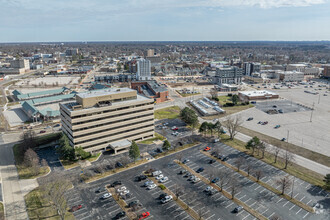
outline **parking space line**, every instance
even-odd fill
[[[227,208],[233,204],[232,201],[230,204],[225,207],[226,208]]]
[[[169,207],[165,208],[168,209],[169,209],[176,205],[176,203],[175,203]]]
[[[240,200],[246,196],[245,194],[244,197],[243,195],[240,199],[239,197],[238,200],[242,201]]]
[[[216,215],[214,214],[205,219],[206,220],[207,220],[213,217],[214,216]]]
[[[262,186],[260,185],[253,190],[256,190]]]
[[[108,213],[109,214],[110,214],[117,211],[121,210],[120,206],[119,208],[116,209]]]
[[[288,210],[290,210],[296,206],[294,205]]]
[[[275,213],[274,211],[269,217],[268,215],[268,219],[270,219],[272,215],[273,216]]]
[[[298,214],[302,209],[301,207],[298,212],[295,214]]]
[[[246,203],[246,205],[248,201],[252,199],[250,198],[243,203]]]
[[[245,216],[242,220],[243,220],[248,217],[250,216],[249,212],[248,215]]]
[[[299,200],[301,201],[307,196],[304,196],[304,197]]]
[[[283,203],[283,207],[287,205],[289,202],[288,200],[284,205]]]
[[[178,214],[179,215],[174,216],[174,218],[175,218],[183,214],[184,213],[186,212],[184,211],[183,211]]]
[[[303,217],[303,220],[309,213],[308,211]]]
[[[313,200],[311,200],[307,203],[305,204],[307,205]]]
[[[262,214],[262,215],[269,210],[268,208],[260,214]]]

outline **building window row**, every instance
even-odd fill
[[[106,117],[102,117],[98,118],[85,121],[81,122],[72,123],[73,127],[75,125],[79,125],[88,123],[102,120],[111,118],[118,117],[122,116],[127,115],[128,118],[130,114],[132,114],[141,112],[150,111],[148,110],[153,110],[153,106],[152,108],[144,109],[137,111],[127,112],[120,114],[118,114]]]
[[[88,149],[89,148],[98,146],[104,144],[114,142],[120,140],[121,140],[132,137],[133,135],[129,135],[119,138],[114,139],[105,141],[100,143],[95,144],[83,147],[84,149]],[[150,129],[152,130],[149,130],[142,132],[134,134],[135,135],[133,136],[140,135],[146,133],[153,132],[154,130],[155,129]]]
[[[125,133],[137,130],[144,128],[150,127],[152,126],[153,128],[153,123],[142,127],[133,128],[128,130],[127,130],[114,133],[112,133],[105,137],[109,137],[124,133]],[[100,139],[100,137],[95,137],[97,138],[92,138],[87,140],[81,141],[76,142],[75,145],[77,145],[93,141]],[[132,136],[131,134],[130,136]]]
[[[76,136],[74,134],[74,138],[78,138],[87,136],[96,134],[102,132],[109,131],[122,128],[125,127],[126,127],[139,124],[147,122],[152,122],[155,120],[153,119],[148,119],[150,120],[146,120],[133,123],[127,124],[120,126],[110,128],[106,129],[99,130],[94,132],[89,132],[89,133]],[[93,127],[87,127],[89,128],[84,128],[86,129],[90,129]],[[104,126],[102,125],[104,124],[100,125],[100,126]]]

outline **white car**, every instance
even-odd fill
[[[124,186],[123,186],[119,188],[118,187],[117,192],[121,193],[120,192],[127,190],[128,189]]]
[[[155,170],[152,174],[154,177],[159,175],[162,174],[162,171],[158,170],[156,172]]]
[[[157,185],[153,183],[153,184],[150,185],[146,188],[149,190],[156,188]]]
[[[197,177],[191,182],[196,183],[201,180],[200,179],[200,178]]]
[[[154,181],[149,180],[150,181],[146,181],[144,184],[145,187],[146,185],[146,187],[154,183],[152,182]]]
[[[165,175],[161,174],[157,176],[156,179],[159,180],[163,178],[164,176]]]
[[[170,195],[167,196],[160,201],[164,204],[172,200],[174,198]]]
[[[190,181],[192,181],[197,177],[193,175],[189,178],[187,179]]]
[[[119,193],[121,194],[119,195],[123,196],[129,193],[129,190],[125,190]]]
[[[164,183],[164,182],[168,181],[168,177],[164,176],[166,177],[161,178],[159,181],[160,183]]]
[[[214,188],[210,186],[209,186],[207,187],[206,187],[204,191],[207,192],[208,192]]]
[[[106,193],[102,195],[101,199],[106,199],[111,197],[113,195],[110,193]]]

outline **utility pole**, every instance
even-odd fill
[[[289,136],[289,129],[287,132],[287,142],[288,144]]]
[[[310,118],[310,122],[312,122],[312,119],[314,108],[315,103],[313,101],[313,104]]]
[[[319,104],[320,104],[320,100],[321,94],[319,94],[318,103]]]

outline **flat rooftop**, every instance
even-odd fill
[[[115,94],[124,93],[128,92],[137,91],[129,88],[110,88],[108,89],[103,89],[91,91],[81,93],[77,94],[78,97],[83,98],[90,98],[95,97],[108,95]]]
[[[138,94],[137,95],[136,99],[120,101],[121,102],[114,102],[110,104],[113,106],[126,104],[124,103],[131,103],[139,101],[150,100],[154,100]],[[62,103],[69,111],[73,111],[72,108],[73,106],[80,105],[78,102],[69,102],[64,104]],[[82,111],[88,109],[99,108],[97,107],[88,107],[86,108],[74,110],[74,112]],[[132,90],[135,91],[137,90]]]
[[[263,90],[257,90],[255,91],[243,91],[238,93],[240,93],[247,96],[258,96],[273,95],[279,95],[276,93],[271,91]]]

